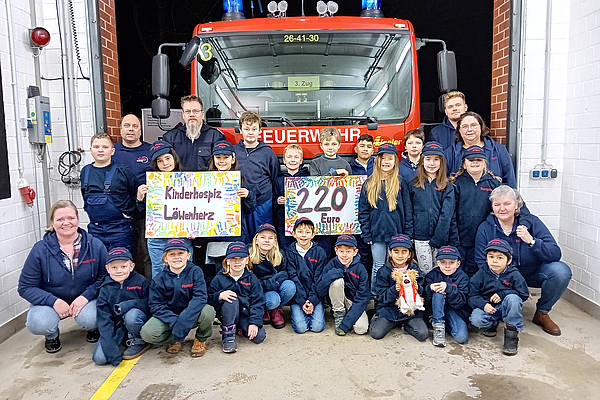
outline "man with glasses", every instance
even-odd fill
[[[459,91],[452,91],[445,94],[443,98],[444,104],[444,111],[446,116],[440,125],[438,125],[433,128],[430,133],[429,141],[437,141],[442,145],[444,150],[454,145],[456,136],[456,132],[457,122],[460,117],[468,108],[465,99],[465,95]]]
[[[198,97],[194,95],[189,95],[181,98],[181,105],[185,125],[180,125],[169,131],[162,138],[171,144],[179,157],[181,161],[182,170],[187,171],[204,171],[208,170],[209,163],[211,156],[214,143],[220,140],[225,140],[224,135],[217,129],[209,126],[203,122],[204,118],[204,110],[202,100]]]

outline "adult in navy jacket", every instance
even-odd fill
[[[202,100],[199,97],[192,95],[181,97],[181,104],[185,125],[179,125],[163,135],[163,140],[171,144],[180,158],[183,171],[207,171],[209,165],[214,143],[220,140],[225,140],[225,136],[217,129],[209,126],[203,123],[204,113]]]
[[[487,168],[490,171],[496,176],[502,179],[502,183],[514,188],[516,188],[516,181],[513,164],[509,154],[505,146],[495,141],[489,137],[489,130],[482,118],[478,113],[468,111],[461,115],[457,123],[456,136],[456,143],[445,151],[449,174],[455,174],[461,167],[464,156],[464,151],[469,147],[475,145],[483,147],[486,156]]]
[[[141,123],[138,117],[133,114],[127,114],[122,118],[120,134],[123,141],[114,144],[115,152],[112,157],[112,163],[126,165],[137,178],[137,186],[146,183],[146,172],[150,166],[151,160],[151,152],[150,150],[151,144],[141,140]]]
[[[493,212],[478,228],[475,244],[475,260],[480,269],[486,264],[485,247],[490,240],[496,238],[506,240],[513,248],[513,263],[526,280],[528,286],[541,288],[541,296],[537,303],[533,322],[541,326],[547,333],[558,336],[561,332],[557,324],[552,321],[548,314],[568,286],[572,273],[568,265],[561,261],[561,250],[549,230],[539,218],[533,215],[527,215],[525,224],[520,212],[523,201],[519,193],[514,189],[506,185],[502,185],[492,191],[490,196]]]
[[[18,286],[18,294],[32,305],[27,316],[26,326],[34,335],[44,335],[46,339],[45,347],[47,352],[54,353],[61,349],[58,326],[61,319],[73,317],[78,325],[88,331],[88,341],[97,341],[96,302],[99,287],[106,275],[105,263],[108,252],[103,243],[78,227],[79,221],[77,207],[70,200],[60,200],[53,204],[50,213],[51,226],[41,241],[34,245],[27,258],[20,275]]]
[[[437,141],[446,149],[450,147],[454,144],[455,133],[458,119],[468,109],[465,99],[465,95],[459,91],[451,91],[443,96],[445,117],[442,123],[436,126],[431,130],[429,140],[427,141]]]

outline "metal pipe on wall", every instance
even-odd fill
[[[550,89],[551,48],[552,20],[552,0],[547,0],[546,15],[546,25],[545,48],[544,77],[543,113],[542,130],[541,157],[542,164],[546,164],[547,156],[548,129],[549,121],[549,107],[550,97],[549,93]]]

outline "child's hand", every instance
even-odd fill
[[[486,303],[484,307],[484,311],[489,314],[494,314],[496,312],[496,308],[494,308],[491,304],[487,303]]]
[[[344,176],[344,177],[349,175],[349,172],[345,169],[336,169],[335,171],[338,176]]]
[[[230,303],[237,298],[237,294],[234,292],[230,290],[224,290],[219,296],[219,300],[223,300],[228,302]]]
[[[249,190],[245,188],[240,187],[237,192],[237,195],[242,198],[246,198],[248,196],[249,192]]]
[[[314,305],[308,300],[307,299],[302,308],[305,314],[310,315],[313,313],[314,309]]]
[[[143,184],[139,186],[137,190],[137,196],[136,196],[138,201],[142,201],[147,193],[148,191],[148,186],[149,185]]]
[[[277,199],[277,204],[284,205],[285,203],[285,197],[283,196],[279,196]]]
[[[446,282],[439,282],[437,283],[432,283],[430,286],[431,290],[438,293],[445,293],[446,288],[447,286]]]
[[[516,229],[516,235],[525,243],[529,245],[533,240],[533,236],[529,233],[528,228],[524,225],[518,225]]]
[[[501,302],[501,300],[500,296],[496,293],[495,293],[491,296],[490,300],[492,303],[497,304]]]
[[[248,327],[248,338],[251,340],[255,338],[258,332],[258,328],[257,325],[251,324]]]

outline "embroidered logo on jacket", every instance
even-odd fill
[[[508,286],[512,286],[512,283],[505,280],[503,280],[503,283]]]
[[[312,262],[316,262],[315,263],[319,261],[316,259],[315,259],[308,257],[307,259]]]
[[[358,275],[355,273],[351,271],[348,273],[352,276],[356,278],[360,278],[359,275]]]
[[[131,290],[136,289],[140,290],[143,288],[140,286],[129,286],[128,285],[127,290]]]
[[[81,264],[86,263],[88,263],[96,261],[96,259],[87,259],[89,260],[85,260],[81,261]]]
[[[193,287],[193,283],[189,283],[191,284],[182,284],[182,288],[186,288]]]
[[[239,281],[240,284],[247,286],[251,286],[251,283],[249,282]]]

